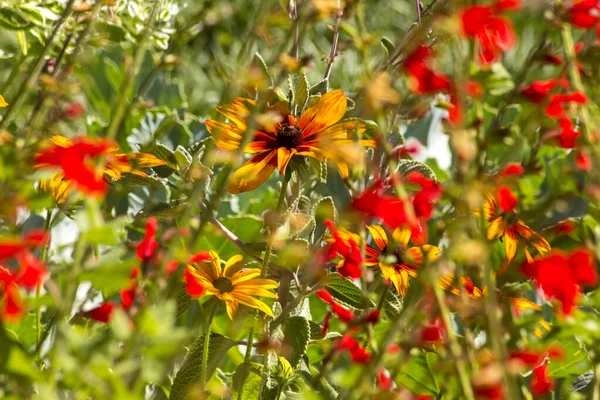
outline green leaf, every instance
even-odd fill
[[[257,52],[256,54],[255,52],[253,59],[252,58],[251,68],[256,68],[261,71],[262,75],[263,74],[265,79],[268,79],[271,85],[273,84],[273,81],[269,71],[266,63],[261,55]]]
[[[426,164],[422,162],[414,160],[406,160],[404,159],[399,161],[397,171],[401,173],[402,175],[407,176],[412,172],[418,172],[427,178],[432,180],[437,181],[436,175],[432,169]]]
[[[174,153],[174,155],[179,171],[184,171],[188,169],[192,162],[192,156],[188,153],[186,149],[179,145],[176,149]]]
[[[383,309],[386,315],[391,319],[395,319],[399,315],[402,310],[403,306],[403,302],[402,297],[398,294],[393,286],[390,286],[386,294],[385,300],[383,305]]]
[[[327,289],[330,293],[338,302],[350,307],[360,309],[364,309],[374,306],[373,302],[369,299],[363,297],[361,289],[354,285],[350,280],[342,278],[338,273],[332,273],[323,278],[320,283],[323,287]]]
[[[127,188],[144,187],[150,187],[164,185],[163,181],[155,177],[151,176],[144,176],[136,174],[126,174],[117,182]]]
[[[420,355],[409,358],[399,371],[395,378],[395,382],[399,385],[407,387],[416,394],[422,394],[425,392],[434,396],[438,396],[440,389],[435,374],[432,368],[436,365],[439,357],[434,353],[425,352]]]
[[[393,42],[387,38],[383,37],[380,42],[384,50],[385,54],[385,58],[388,59],[393,52],[394,48],[395,47]]]
[[[263,365],[251,362],[249,368],[249,374],[244,378],[244,364],[240,364],[235,371],[233,378],[233,386],[237,391],[243,381],[244,383],[241,395],[240,397],[236,392],[236,396],[232,397],[243,400],[253,400],[260,399],[260,388],[262,380],[261,373],[262,366]]]
[[[32,24],[28,17],[19,9],[14,7],[0,7],[0,26],[5,28],[9,30],[24,30],[30,28]]]
[[[328,90],[328,81],[327,79],[323,79],[316,84],[310,88],[309,93],[311,96],[314,95],[321,94],[319,95],[324,95]]]
[[[309,322],[306,318],[299,316],[296,316],[285,319],[282,329],[284,334],[285,341],[291,348],[291,353],[288,357],[289,361],[293,368],[297,366],[306,352],[311,335],[311,330]]]
[[[175,204],[177,205],[166,203],[158,203],[147,207],[140,211],[136,217],[145,217],[154,216],[159,219],[164,219],[177,217],[179,214],[180,216],[186,204]]]
[[[309,93],[309,83],[306,74],[303,73],[299,75],[297,88],[296,89],[294,99],[295,97],[295,113],[299,113],[303,111],[308,99]]]
[[[202,355],[205,335],[198,337],[190,349],[183,364],[174,379],[169,398],[171,400],[182,400],[186,399],[188,392],[191,388],[199,379],[202,366]],[[207,379],[211,376],[228,350],[237,343],[217,333],[210,333],[208,361],[206,368]]]
[[[317,224],[322,224],[325,220],[329,219],[333,221],[337,220],[337,210],[333,199],[331,196],[327,196],[318,201],[318,203],[314,206],[313,211],[314,219]]]
[[[184,284],[180,284],[176,292],[176,309],[175,316],[178,317],[180,316],[188,309],[192,302],[192,299],[187,292],[186,288]]]

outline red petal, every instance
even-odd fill
[[[516,208],[517,204],[517,199],[511,190],[506,185],[502,185],[497,189],[497,194],[498,202],[501,208],[506,212],[510,211]]]

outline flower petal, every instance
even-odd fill
[[[410,229],[402,228],[397,228],[393,231],[392,236],[393,240],[400,245],[403,250],[407,247],[411,237],[411,231]]]
[[[497,217],[497,218],[490,222],[487,232],[487,239],[490,240],[496,239],[500,237],[505,231],[507,229],[506,224],[501,216]]]
[[[226,309],[228,315],[231,320],[233,320],[237,312],[238,306],[238,305],[237,301],[225,301]]]
[[[316,104],[305,111],[298,122],[298,126],[303,130],[303,137],[309,137],[313,134],[333,125],[342,119],[346,112],[347,108],[347,100],[342,89],[338,89],[329,92],[324,95],[318,100]]]
[[[381,226],[375,225],[368,225],[367,228],[372,236],[375,243],[379,248],[381,250],[383,250],[388,244],[388,239],[386,234],[384,230]]]
[[[253,157],[241,166],[232,176],[229,185],[228,190],[230,193],[237,194],[253,190],[257,188],[267,180],[276,168],[277,159],[275,157],[277,156],[277,152],[273,151],[269,151]]]
[[[240,303],[247,306],[258,309],[262,311],[271,317],[273,317],[273,313],[271,309],[263,302],[251,296],[240,293],[234,292],[230,293],[234,298],[236,300]]]
[[[232,276],[242,268],[244,264],[244,257],[241,255],[234,255],[227,261],[225,266],[223,270],[223,276],[227,277],[231,277]]]

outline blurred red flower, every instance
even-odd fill
[[[365,348],[360,345],[356,339],[349,335],[345,335],[339,340],[338,345],[339,351],[348,350],[352,359],[355,363],[362,364],[368,363],[370,359],[370,355]]]
[[[595,26],[599,22],[598,12],[600,12],[600,7],[597,0],[582,0],[574,3],[567,8],[567,18],[568,22],[577,27],[583,29],[589,29]]]
[[[158,242],[156,241],[155,236],[157,231],[158,225],[157,219],[153,216],[147,220],[145,237],[137,246],[136,252],[137,256],[141,261],[145,261],[151,258],[154,254],[158,246]]]

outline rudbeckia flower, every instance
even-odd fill
[[[167,163],[151,154],[137,152],[125,154],[117,154],[118,149],[113,142],[105,139],[96,139],[81,137],[72,140],[62,136],[56,135],[50,138],[51,143],[35,155],[35,168],[48,168],[57,167],[62,170],[48,180],[40,183],[40,188],[51,192],[55,201],[60,203],[65,201],[72,185],[76,185],[77,189],[91,195],[103,195],[108,187],[104,174],[118,181],[124,173],[131,173],[143,176],[147,176],[141,169],[164,165]]]
[[[393,283],[399,294],[405,297],[409,284],[409,277],[417,277],[417,270],[423,264],[425,255],[428,261],[434,261],[441,250],[435,246],[425,244],[424,246],[408,248],[408,244],[411,237],[411,231],[407,229],[395,229],[392,234],[393,244],[390,245],[387,235],[382,227],[375,225],[366,226],[371,234],[377,248],[367,245],[366,250],[367,258],[364,265],[371,266],[379,266],[381,270],[383,277]],[[390,264],[388,260],[389,256],[393,256],[396,260],[394,264]]]
[[[228,260],[225,267],[221,267],[221,260],[216,252],[211,250],[200,253],[192,258],[192,264],[187,267],[185,278],[187,285],[200,286],[205,289],[205,295],[213,295],[225,302],[227,312],[230,318],[233,319],[240,304],[261,310],[273,318],[272,310],[263,302],[256,297],[279,298],[276,294],[269,291],[278,287],[278,283],[273,280],[260,278],[261,273],[260,269],[248,269],[242,270],[244,264],[242,255],[235,255]]]
[[[527,259],[531,260],[532,258],[526,246],[530,243],[541,254],[550,250],[551,248],[548,242],[524,223],[519,217],[516,209],[508,210],[502,210],[492,196],[488,196],[485,200],[483,208],[484,217],[489,223],[487,233],[488,240],[492,240],[502,238],[505,249],[505,258],[499,271],[498,274],[502,274],[515,257],[517,249],[517,244],[519,241],[522,245]],[[504,206],[513,203],[513,199],[502,199],[501,202]],[[481,215],[479,210],[475,210],[474,214],[479,217]],[[501,195],[506,191],[504,190],[498,193]]]
[[[347,154],[352,148],[355,142],[352,138],[354,134],[359,135],[365,132],[367,125],[357,120],[349,120],[341,121],[347,110],[347,100],[342,90],[337,89],[327,93],[303,113],[298,120],[291,114],[287,104],[281,102],[274,105],[270,111],[280,115],[282,119],[271,127],[259,127],[252,141],[244,149],[244,153],[255,154],[232,175],[228,189],[232,193],[240,193],[255,189],[267,180],[277,167],[282,175],[293,156],[311,157],[323,162],[326,158],[336,162],[343,178],[348,176]],[[255,106],[255,101],[248,99],[236,98],[232,104],[217,107],[217,111],[229,119],[228,123],[209,119],[205,122],[207,129],[214,138],[218,148],[224,151],[236,151],[240,146],[247,127],[246,118],[250,113],[249,108]],[[358,142],[364,146],[375,147],[374,140],[362,140]]]
[[[340,256],[341,258],[337,265],[337,269],[341,276],[353,279],[357,279],[361,277],[362,273],[361,265],[363,261],[362,253],[360,247],[361,240],[359,235],[353,233],[341,228],[337,228],[332,221],[328,220],[324,222],[331,233],[325,239],[329,244],[322,249],[321,257],[328,261]]]

